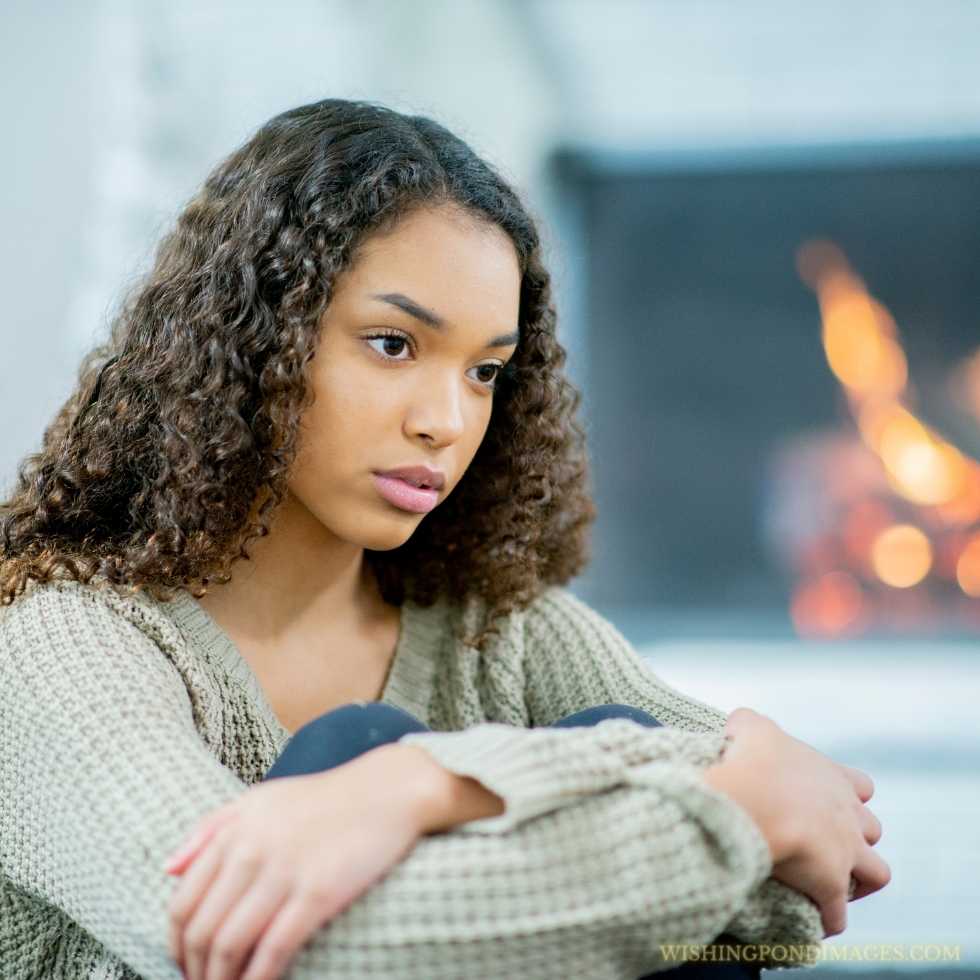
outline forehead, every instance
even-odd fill
[[[444,208],[415,211],[401,219],[390,231],[370,236],[363,242],[342,281],[346,300],[372,304],[371,295],[379,293],[401,293],[438,312],[450,323],[469,321],[513,326],[517,324],[520,289],[520,272],[516,250],[508,235],[495,225]]]

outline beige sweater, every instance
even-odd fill
[[[385,878],[311,938],[286,973],[290,980],[348,978],[560,980],[635,980],[643,973],[675,967],[660,944],[709,942],[724,931],[750,943],[812,944],[808,965],[816,962],[821,933],[819,911],[809,899],[773,879],[767,842],[745,810],[704,783],[698,771],[721,756],[725,714],[662,683],[610,623],[563,587],[551,587],[525,611],[512,614],[485,655],[460,644],[453,634],[463,612],[442,602],[426,609],[408,601],[383,699],[412,713],[434,730],[405,736],[453,772],[475,777],[505,800],[506,813],[425,837]],[[179,980],[180,972],[167,953],[167,903],[175,882],[161,864],[200,818],[260,780],[289,740],[244,658],[204,609],[186,591],[168,605],[64,580],[33,588],[0,613],[0,973],[2,979]],[[648,728],[623,718],[575,729],[537,728],[590,705],[623,702],[653,713],[667,728]]]

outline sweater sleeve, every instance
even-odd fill
[[[553,978],[584,974],[599,980],[633,980],[643,972],[675,966],[661,944],[710,942],[770,871],[768,847],[748,815],[701,780],[695,765],[657,754],[655,741],[635,740],[636,724],[614,719],[596,727],[598,752],[617,745],[612,766],[629,765],[629,779],[618,769],[608,789],[524,820],[506,833],[447,833],[428,836],[376,886],[313,935],[286,973],[289,980],[400,976],[412,980],[464,975]],[[125,618],[94,597],[41,594],[21,598],[0,620],[0,866],[8,883],[64,912],[98,943],[147,980],[180,980],[167,951],[167,901],[175,882],[162,871],[162,861],[200,817],[242,793],[245,784],[216,758],[197,730],[198,710],[180,673],[156,638],[152,622]],[[541,734],[581,735],[584,731],[524,732],[542,745]],[[491,741],[504,726],[478,726]],[[638,750],[651,762],[631,765]]]
[[[647,711],[665,726],[689,732],[722,733],[728,714],[670,686],[659,677],[613,624],[564,587],[552,586],[530,606],[525,615],[525,695],[533,725],[547,725],[564,716],[594,705],[610,703],[626,704]],[[725,931],[748,943],[819,946],[824,936],[818,907],[807,896],[768,876],[747,898]]]
[[[503,833],[532,818],[628,782],[632,768],[660,761],[704,768],[722,757],[725,714],[668,688],[651,673],[614,627],[581,601],[562,589],[550,589],[525,612],[523,645],[524,695],[533,728],[486,721],[458,731],[412,733],[399,741],[426,749],[443,767],[455,773],[476,778],[505,801],[504,813],[455,827],[460,833]],[[588,706],[620,701],[648,710],[664,725],[653,729],[627,719],[608,719],[594,726],[547,728],[559,718]],[[494,685],[486,685],[484,697],[493,698]]]
[[[212,754],[195,727],[191,700],[178,670],[136,623],[129,621],[94,596],[51,589],[36,590],[18,599],[0,617],[0,863],[6,879],[30,895],[56,907],[141,976],[179,980],[180,973],[167,952],[168,893],[174,882],[161,870],[164,860],[200,818],[243,793],[246,784]]]

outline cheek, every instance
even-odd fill
[[[304,416],[301,431],[302,465],[320,472],[357,468],[360,460],[376,442],[376,438],[388,424],[392,413],[397,411],[397,403],[393,386],[379,385],[369,372],[359,371],[353,365],[347,370],[322,371],[314,380],[315,400]]]
[[[399,377],[403,372],[380,369],[365,358],[351,357],[334,357],[329,366],[325,364],[314,380],[317,402],[322,409],[322,414],[332,419],[364,419],[368,425],[373,418],[386,416],[390,411],[395,410],[405,394],[404,388],[406,380]]]

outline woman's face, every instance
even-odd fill
[[[322,317],[320,345],[310,367],[315,400],[301,423],[299,451],[289,481],[290,492],[323,526],[339,538],[376,551],[396,548],[407,540],[426,514],[391,503],[375,473],[418,464],[443,473],[445,485],[427,498],[441,504],[463,476],[484,437],[490,420],[495,379],[516,349],[521,278],[516,250],[505,232],[444,207],[415,211],[401,220],[390,233],[367,238],[354,263],[337,278],[330,303]]]

